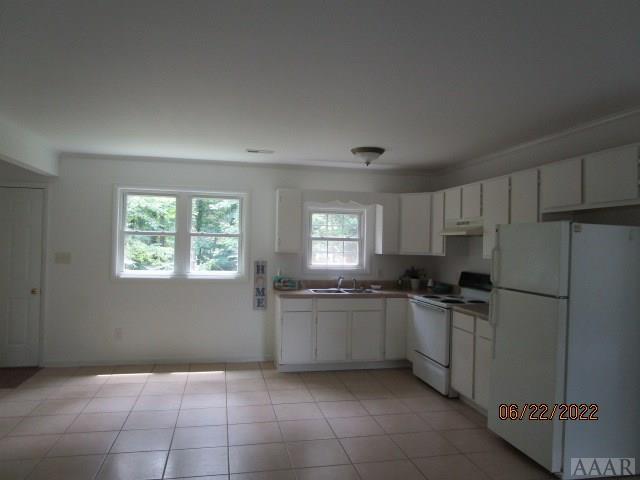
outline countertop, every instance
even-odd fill
[[[302,289],[289,291],[283,290],[275,290],[275,294],[281,298],[412,298],[415,296],[431,294],[432,292],[426,289],[417,291],[399,290],[376,290],[375,293],[360,293],[338,294],[315,293],[308,289]]]
[[[488,320],[489,312],[489,304],[468,304],[466,305],[459,305],[453,306],[453,310],[458,312]]]
[[[290,298],[294,299],[309,298],[409,298],[413,298],[416,296],[432,294],[432,291],[425,289],[416,291],[402,290],[376,290],[375,293],[361,293],[337,294],[315,293],[308,289],[301,289],[299,290],[275,290],[275,294],[281,298]],[[458,305],[452,306],[453,310],[483,319],[488,321],[489,309],[489,304],[469,304],[465,305]]]

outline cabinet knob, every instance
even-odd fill
[[[40,293],[40,289],[38,288],[32,288],[30,291],[31,295],[39,295]]]

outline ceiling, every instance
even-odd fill
[[[388,150],[376,163],[389,168],[433,169],[472,159],[640,105],[640,1],[499,1],[257,0],[135,0],[0,0],[0,115],[48,140],[58,152],[67,152],[331,166],[354,165],[350,147],[375,144]],[[246,153],[246,148],[273,149],[272,155]]]

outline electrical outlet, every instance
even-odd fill
[[[114,339],[118,341],[121,341],[123,338],[123,329],[119,327],[114,329]]]

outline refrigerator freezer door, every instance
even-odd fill
[[[553,405],[562,402],[564,398],[567,300],[499,289],[494,291],[490,321],[495,327],[493,359],[491,365],[488,425],[490,429],[550,471],[560,472],[562,460],[562,424],[558,421],[538,421],[529,419],[530,409],[522,419],[500,419],[500,405],[516,405],[520,413],[525,405],[538,404]]]
[[[568,279],[570,252],[570,222],[548,222],[541,223],[502,225],[498,228],[496,247],[493,252],[491,274],[493,285],[497,287],[558,297],[564,297],[568,295]]]

